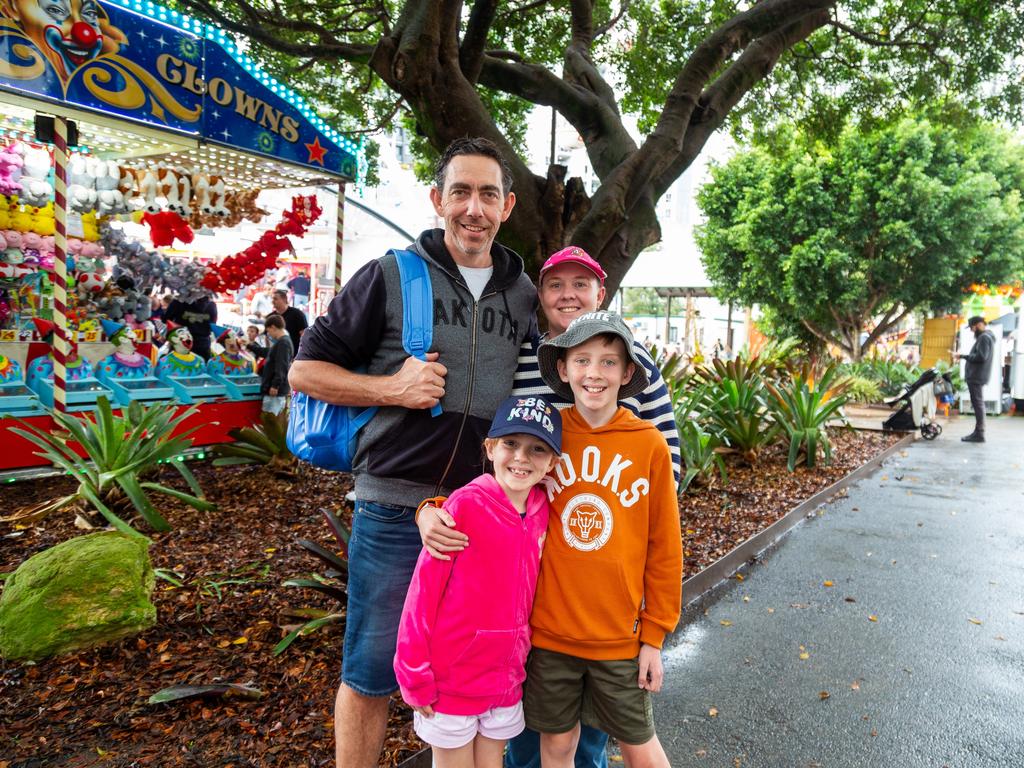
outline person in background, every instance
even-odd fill
[[[310,278],[308,277],[305,269],[300,269],[296,277],[289,280],[287,284],[293,295],[293,305],[300,310],[305,310],[309,305],[311,286]]]
[[[260,391],[263,396],[262,410],[277,415],[283,410],[287,403],[287,397],[290,391],[288,380],[288,372],[294,356],[294,349],[290,338],[285,328],[285,322],[281,316],[273,314],[267,317],[265,321],[266,334],[271,338],[271,345],[261,372],[261,386]]]
[[[286,329],[292,340],[294,349],[298,349],[300,337],[309,325],[304,312],[288,304],[288,292],[282,289],[278,289],[273,292],[272,299],[274,312],[282,317],[286,325]]]
[[[250,310],[251,316],[257,319],[261,319],[265,317],[273,311],[273,302],[272,298],[273,288],[273,284],[269,282],[255,293],[250,303]]]
[[[179,299],[172,299],[164,314],[165,323],[171,322],[187,326],[193,339],[192,352],[201,356],[205,360],[210,360],[212,339],[211,332],[211,324],[217,322],[217,307],[210,295],[206,295],[189,302],[184,302]]]
[[[968,321],[968,326],[975,336],[975,343],[968,355],[957,355],[965,361],[964,379],[970,395],[971,406],[975,416],[975,428],[973,432],[961,438],[962,442],[977,443],[985,443],[985,404],[983,394],[983,388],[990,379],[994,362],[995,336],[988,330],[985,319],[981,316],[972,316]]]

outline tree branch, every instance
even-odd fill
[[[590,52],[594,37],[592,12],[593,8],[591,0],[569,0],[570,9],[571,35],[570,47],[577,47],[586,53]]]
[[[541,65],[507,62],[487,54],[484,58],[480,79],[481,84],[519,97],[536,104],[554,107],[583,137],[591,162],[599,178],[605,178],[631,152],[635,151],[636,145],[622,124],[620,116],[586,87],[561,79]]]
[[[467,25],[460,48],[460,66],[464,75],[470,82],[475,84],[479,78],[486,44],[489,31],[494,21],[497,9],[497,0],[476,0],[472,7]]]
[[[709,137],[721,127],[729,113],[755,84],[769,74],[783,53],[828,22],[827,11],[818,10],[803,17],[794,23],[765,35],[748,46],[741,56],[726,69],[701,95],[698,101],[699,110],[692,115],[680,150],[661,172],[654,183],[655,192],[660,197],[699,154]]]
[[[182,7],[209,19],[227,30],[247,37],[271,50],[299,57],[325,59],[336,58],[353,63],[368,64],[375,46],[356,44],[349,44],[336,39],[326,28],[312,22],[298,22],[282,23],[281,18],[266,19],[260,11],[242,0],[235,0],[235,5],[248,23],[231,17],[206,0],[182,0]],[[275,34],[275,29],[314,33],[321,40],[320,44],[289,42]]]
[[[880,336],[886,331],[894,326],[898,325],[901,321],[913,311],[913,306],[906,307],[897,317],[891,317],[899,308],[900,304],[895,304],[888,310],[883,318],[869,335],[865,341],[863,346],[868,347],[875,343]]]
[[[801,322],[808,331],[826,344],[835,344],[852,354],[853,350],[841,341],[829,335],[818,327],[815,323],[805,318],[801,318]]]
[[[630,0],[621,0],[619,11],[604,24],[597,28],[594,33],[594,40],[601,38],[612,29],[623,17],[631,4]]]
[[[903,40],[895,38],[885,39],[869,35],[858,30],[833,18],[829,21],[829,25],[848,34],[858,40],[872,46],[881,47],[919,48],[929,52],[934,52],[936,47],[932,41],[928,43],[914,40]]]

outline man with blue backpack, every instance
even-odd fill
[[[415,507],[424,498],[446,494],[482,473],[480,448],[498,404],[508,395],[522,341],[535,335],[536,292],[518,255],[493,241],[499,228],[512,212],[511,173],[494,143],[479,138],[455,140],[438,161],[431,200],[446,228],[424,232],[406,252],[393,251],[361,268],[303,337],[289,377],[293,390],[321,403],[364,408],[354,419],[365,421],[351,457],[357,499],[349,550],[348,603],[341,681],[334,708],[337,766],[376,766],[386,729],[389,695],[398,689],[392,666],[402,605],[422,543],[415,522]],[[299,425],[313,433],[317,412],[292,404],[309,417]],[[316,453],[315,438],[303,444]]]

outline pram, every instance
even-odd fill
[[[893,431],[910,432],[920,428],[922,439],[933,440],[942,432],[942,426],[935,422],[936,410],[936,389],[953,391],[949,373],[940,375],[936,369],[931,368],[924,371],[917,380],[903,388],[900,393],[884,402],[893,409],[898,403],[903,403],[882,425],[884,431]]]

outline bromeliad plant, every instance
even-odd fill
[[[153,493],[170,496],[202,511],[212,510],[215,505],[205,500],[197,480],[179,456],[193,444],[190,436],[198,426],[175,433],[197,409],[191,408],[175,416],[177,406],[170,404],[143,406],[137,401],[115,416],[107,399],[100,396],[94,414],[73,415],[59,412],[51,413],[58,427],[47,433],[18,418],[23,428],[10,427],[11,431],[40,447],[35,455],[46,459],[78,481],[78,489],[70,495],[23,510],[2,520],[6,522],[26,522],[39,520],[58,510],[70,508],[80,513],[94,510],[119,532],[138,537],[143,537],[123,516],[134,511],[155,531],[168,531],[171,527],[149,497]],[[183,476],[192,492],[187,493],[144,479],[165,462]],[[76,446],[84,452],[84,458],[75,451]]]
[[[847,392],[850,383],[843,378],[838,363],[829,364],[815,377],[815,370],[809,363],[799,368],[790,368],[790,380],[777,386],[767,381],[766,386],[771,394],[771,406],[776,421],[785,431],[790,439],[787,468],[792,472],[799,462],[800,454],[804,454],[807,466],[814,468],[819,447],[823,449],[826,464],[831,461],[831,445],[826,427],[829,422],[836,418],[846,421],[840,410],[849,398]]]
[[[684,493],[695,480],[699,486],[711,485],[714,479],[714,475],[716,468],[723,483],[729,483],[725,464],[719,450],[720,442],[716,437],[704,431],[696,421],[689,420],[680,423],[680,442],[681,456],[685,469],[680,485],[680,493]]]
[[[297,476],[298,461],[288,448],[286,440],[288,417],[287,410],[277,415],[266,412],[261,412],[261,424],[255,427],[235,428],[228,433],[236,442],[219,444],[212,451],[216,457],[212,463],[216,466],[227,466],[252,463],[265,465],[279,476],[292,480]]]
[[[776,440],[781,428],[774,420],[768,403],[767,376],[766,368],[758,357],[729,361],[713,360],[711,366],[698,367],[693,377],[695,384],[703,388],[706,393],[704,398],[705,420],[710,431],[724,439],[730,451],[738,453],[750,464],[756,463],[762,450]]]
[[[345,614],[344,609],[347,603],[348,548],[351,531],[330,509],[321,508],[321,512],[332,532],[338,545],[340,553],[335,553],[316,543],[305,539],[299,540],[299,544],[327,565],[325,574],[312,574],[306,578],[295,578],[284,581],[284,586],[312,589],[336,599],[339,604],[338,610],[332,611],[306,608],[290,610],[291,615],[309,619],[305,623],[289,632],[273,649],[272,654],[276,656],[283,652],[301,635],[307,635],[326,625],[344,622]]]

